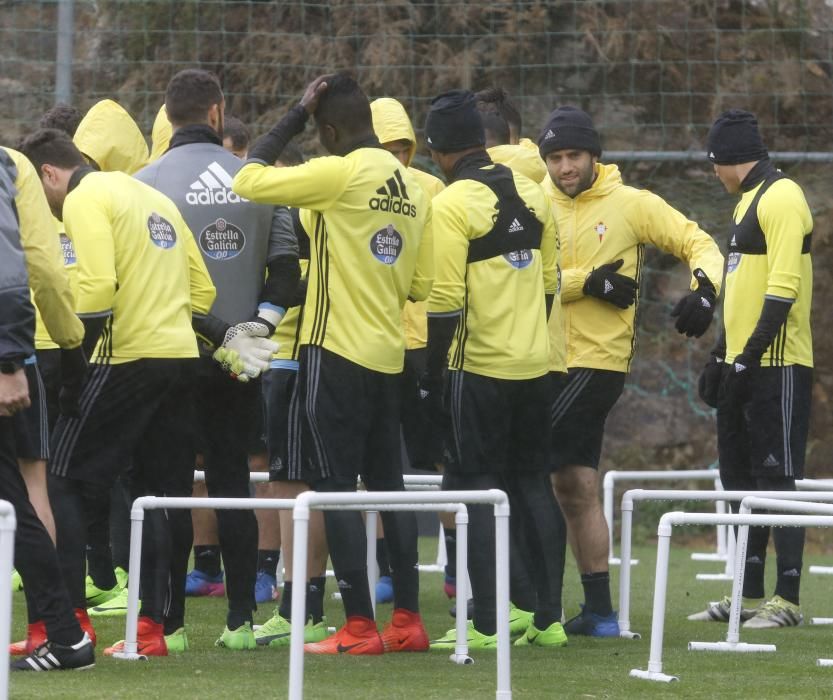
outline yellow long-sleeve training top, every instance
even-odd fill
[[[591,296],[584,296],[583,288],[587,275],[596,267],[621,259],[625,262],[617,272],[640,281],[642,270],[644,245],[650,244],[686,262],[691,270],[701,268],[719,291],[723,272],[723,257],[712,237],[654,193],[624,185],[617,165],[599,163],[597,167],[597,177],[589,189],[572,198],[559,191],[548,176],[542,184],[552,202],[561,241],[561,294],[568,368],[581,367],[625,372],[629,370],[635,347],[634,319],[638,303],[624,310]]]
[[[30,161],[21,153],[12,149],[4,148],[14,162],[18,172],[15,184],[18,192],[15,201],[20,222],[21,242],[24,249],[30,285],[36,309],[36,340],[46,341],[45,345],[36,342],[36,347],[60,347],[68,349],[77,347],[81,344],[84,334],[83,325],[75,313],[75,302],[69,279],[64,267],[64,257],[53,217],[39,177]]]
[[[313,213],[311,222],[302,221],[312,240],[307,293],[301,331],[301,345],[317,345],[371,370],[392,374],[402,372],[404,361],[404,341],[400,315],[406,299],[423,300],[429,295],[433,278],[433,252],[430,202],[407,169],[390,153],[379,147],[360,147],[346,155],[317,158],[298,166],[277,168],[253,161],[246,164],[235,176],[232,190],[251,201],[299,207]]]
[[[185,358],[198,356],[196,337],[192,328],[192,313],[206,314],[215,298],[215,290],[193,236],[172,201],[158,191],[121,172],[93,172],[85,169],[74,174],[63,207],[63,221],[76,252],[78,264],[77,312],[80,317],[107,317],[106,325],[93,357],[94,362],[116,364],[143,358]]]

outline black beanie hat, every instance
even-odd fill
[[[441,94],[433,99],[426,120],[425,132],[427,144],[430,149],[445,153],[454,153],[485,144],[485,135],[481,116],[476,106],[476,98],[472,92],[465,90],[453,90]]]
[[[733,165],[758,161],[769,157],[758,129],[758,123],[754,114],[744,110],[732,109],[725,112],[719,116],[709,131],[707,141],[707,151],[709,160],[718,165]]]
[[[587,151],[598,158],[601,154],[601,148],[600,137],[593,124],[591,117],[585,112],[573,106],[564,106],[556,109],[550,114],[538,140],[540,157],[545,158],[548,153],[555,150],[574,149]]]

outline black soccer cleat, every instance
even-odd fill
[[[12,671],[44,671],[67,670],[86,670],[95,666],[94,646],[86,633],[78,643],[69,646],[47,641],[40,645],[29,655],[12,663],[10,667]]]

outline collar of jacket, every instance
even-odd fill
[[[67,188],[67,195],[74,190],[85,176],[92,172],[95,172],[95,169],[89,166],[81,166],[76,169],[70,177]]]
[[[216,145],[222,146],[222,140],[218,135],[215,130],[206,124],[192,124],[180,128],[175,131],[171,139],[168,150],[184,145],[198,143],[212,143]]]
[[[756,163],[756,164],[749,172],[741,183],[740,188],[743,193],[748,192],[762,182],[776,169],[769,158],[764,158]]]
[[[464,177],[465,170],[474,169],[478,169],[493,164],[492,160],[485,149],[479,150],[468,154],[459,159],[455,165],[449,178],[449,182],[453,182]]]
[[[349,146],[342,155],[342,157],[346,156],[355,151],[362,148],[382,148],[381,144],[378,138],[375,134],[373,134],[359,140],[355,143]]]

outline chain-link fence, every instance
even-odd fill
[[[55,100],[56,89],[83,110],[103,97],[117,99],[148,133],[169,77],[182,68],[198,66],[217,72],[224,86],[228,110],[260,133],[300,94],[307,81],[321,73],[346,67],[354,72],[370,96],[393,96],[403,102],[420,130],[430,97],[447,88],[502,86],[513,96],[524,118],[524,134],[534,138],[547,113],[558,104],[575,104],[592,113],[608,151],[652,151],[650,157],[622,158],[626,182],[655,190],[721,240],[734,204],[699,158],[659,160],[671,151],[699,152],[713,116],[728,107],[755,110],[771,150],[825,153],[833,140],[833,2],[829,0],[565,0],[557,3],[531,0],[353,0],[268,2],[264,0],[0,0],[1,130],[4,143],[13,144]],[[626,394],[611,417],[608,462],[628,467],[700,464],[714,459],[713,418],[696,399],[694,385],[710,339],[689,343],[674,334],[667,314],[688,283],[685,267],[658,253],[650,253],[644,282],[638,355]],[[833,421],[827,400],[833,389],[831,333],[821,322],[833,300],[828,207],[831,165],[798,163],[788,170],[805,188],[816,218],[816,413],[809,457],[816,470],[828,469],[833,456]]]

